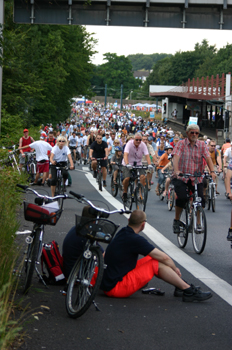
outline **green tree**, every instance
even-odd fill
[[[129,58],[132,64],[132,67],[133,71],[142,70],[151,70],[152,68],[158,61],[171,56],[170,54],[160,53],[156,53],[148,55],[140,54],[128,55],[127,57]]]

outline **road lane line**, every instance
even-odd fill
[[[189,272],[195,277],[201,281],[230,305],[232,306],[232,286],[199,263],[185,253],[179,248],[171,242],[164,236],[152,226],[148,223],[146,223],[145,230],[142,232],[153,241],[155,245],[159,247],[174,260],[180,264],[183,268]],[[98,185],[92,175],[89,172],[86,176],[88,180],[91,184],[103,197],[106,200],[113,206],[118,209],[121,209],[123,206],[121,202],[116,199],[107,191],[103,188],[102,192],[98,190]],[[127,218],[130,216],[125,214]]]

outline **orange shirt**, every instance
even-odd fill
[[[168,154],[165,152],[160,158],[158,167],[157,168],[157,169],[161,169],[166,166],[169,162],[168,158]]]

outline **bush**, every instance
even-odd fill
[[[13,272],[15,261],[17,257],[17,251],[14,243],[15,239],[15,233],[18,228],[18,224],[16,216],[17,214],[17,206],[19,205],[21,196],[19,192],[16,192],[16,184],[22,182],[21,175],[10,168],[7,168],[0,171],[0,228],[1,226],[0,235],[0,311],[0,349],[8,349],[9,344],[15,339],[20,329],[17,325],[17,322],[11,319],[14,300],[14,294],[16,286]]]

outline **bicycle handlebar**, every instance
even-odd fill
[[[187,173],[183,174],[185,173],[179,173],[178,176],[181,177],[185,177],[187,178],[192,177],[196,177],[194,178],[198,177],[202,177],[204,175],[199,172],[195,172],[194,174]]]
[[[107,217],[112,214],[117,214],[115,213],[124,214],[130,214],[131,212],[130,210],[126,210],[122,209],[111,211],[107,211],[106,209],[100,208],[95,206],[91,201],[84,197],[84,195],[78,194],[72,191],[68,192],[74,197],[76,198],[78,202],[83,203],[83,202],[91,206],[91,208],[92,208],[98,212],[102,213],[100,214],[104,214],[108,215]]]
[[[32,192],[38,197],[44,199],[46,199],[51,202],[56,201],[58,199],[63,198],[61,199],[66,199],[71,198],[66,194],[61,194],[54,197],[51,197],[46,195],[42,195],[40,194],[36,191],[28,186],[23,185],[19,184],[16,185],[16,186],[22,189],[27,192]],[[38,202],[37,204],[39,204]]]

